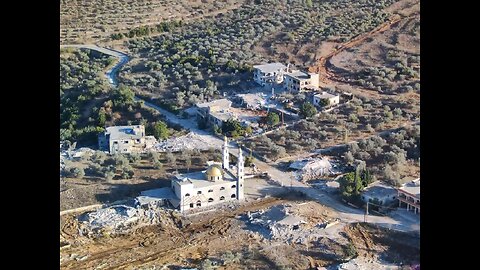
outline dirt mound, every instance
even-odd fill
[[[420,240],[418,235],[411,233],[407,233],[374,226],[374,225],[362,223],[356,223],[348,225],[344,229],[345,233],[355,247],[359,255],[363,257],[372,258],[378,257],[380,259],[393,263],[414,264],[419,262],[420,256]]]

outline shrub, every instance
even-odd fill
[[[314,116],[316,113],[317,115],[317,109],[311,103],[307,102],[306,102],[302,104],[300,109],[300,113],[302,116],[302,117],[306,118]]]
[[[79,167],[71,167],[68,171],[68,176],[74,178],[83,178],[85,175],[84,169]]]
[[[160,140],[167,139],[169,136],[170,131],[169,131],[167,126],[164,122],[160,121],[159,121],[155,123],[153,127],[153,134],[156,138]]]

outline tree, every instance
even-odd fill
[[[75,178],[83,178],[85,175],[84,169],[79,167],[74,167],[70,168],[68,172],[69,172],[68,176]]]
[[[186,155],[188,156],[185,156],[185,165],[187,169],[188,172],[192,164],[192,159],[190,155]]]
[[[325,107],[330,105],[330,100],[327,98],[323,98],[325,99],[321,99],[319,103],[322,107]]]
[[[267,116],[266,117],[266,121],[269,126],[275,126],[279,123],[280,119],[278,114],[274,112],[269,112]]]
[[[355,160],[352,153],[349,150],[347,153],[346,151],[344,158],[345,162],[349,164],[353,163],[354,159]]]
[[[160,121],[159,121],[157,122],[156,122],[153,128],[153,132],[155,137],[160,140],[161,139],[167,139],[169,136],[169,131],[167,126],[164,122]]]
[[[133,91],[125,85],[121,84],[120,86],[113,91],[114,95],[113,102],[115,106],[123,107],[129,105],[133,105],[134,103],[134,97],[135,95]]]
[[[306,102],[302,104],[300,110],[300,114],[305,118],[311,117],[317,114],[317,109],[311,103],[307,102]]]
[[[312,8],[313,6],[312,0],[306,0],[305,3],[305,4],[308,8]]]
[[[163,168],[163,165],[160,161],[156,160],[155,162],[154,160],[153,167],[158,170],[159,170]]]
[[[167,160],[168,163],[173,167],[174,167],[176,163],[176,159],[175,155],[171,152],[167,152],[166,156]]]
[[[105,179],[109,181],[113,179],[115,175],[115,172],[110,170],[108,170],[104,172],[104,177],[107,178]]]
[[[244,134],[244,129],[238,120],[231,118],[222,124],[222,133],[228,135],[232,137],[240,136]]]
[[[105,108],[103,107],[101,107],[98,112],[98,125],[101,126],[105,126],[106,119],[106,115]]]
[[[141,159],[141,157],[139,153],[130,153],[128,156],[129,162],[134,163],[135,163]]]

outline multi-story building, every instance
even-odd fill
[[[292,92],[298,92],[303,90],[306,88],[318,88],[319,86],[319,74],[315,73],[305,73],[297,70],[297,71],[292,72],[284,74],[284,87],[287,91]]]
[[[219,99],[214,101],[198,104],[196,104],[197,110],[197,117],[201,120],[206,121],[210,125],[216,125],[220,128],[225,120],[226,121],[230,118],[235,117],[229,110],[232,104],[231,100],[225,99]]]
[[[275,84],[281,84],[284,79],[284,73],[287,72],[287,67],[280,63],[268,63],[270,64],[256,65],[253,66],[254,70],[254,81],[263,86]]]
[[[147,144],[146,140],[145,131],[145,127],[142,125],[138,125],[134,126],[117,126],[107,127],[105,133],[99,134],[98,139],[99,149],[101,150],[108,151],[110,154],[123,153],[141,152],[145,149]]]
[[[401,187],[397,189],[398,193],[399,207],[405,207],[408,211],[412,210],[415,214],[420,214],[420,178],[417,179],[412,181],[405,184]]]

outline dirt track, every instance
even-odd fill
[[[343,86],[350,84],[338,76],[334,72],[329,69],[329,62],[332,57],[347,49],[360,45],[369,39],[397,25],[402,21],[411,19],[418,14],[413,13],[408,15],[400,14],[397,9],[397,13],[393,15],[390,19],[369,32],[360,35],[338,46],[325,56],[321,57],[316,65],[309,68],[309,72],[320,73],[320,84],[332,86],[333,85]],[[386,95],[380,93],[376,91],[356,87],[352,87],[355,89],[354,94],[360,94],[371,98],[380,99]],[[411,93],[404,95],[404,98],[411,98],[419,100],[420,95],[416,93]],[[406,4],[410,8],[420,3],[418,2],[414,2],[410,5]],[[396,7],[404,9],[406,7]]]
[[[231,227],[231,221],[239,214],[264,208],[285,202],[285,199],[269,198],[240,207],[233,211],[220,213],[212,219],[206,219],[180,229],[173,226],[169,227],[153,226],[143,227],[128,235],[113,238],[105,237],[86,244],[71,248],[61,252],[61,256],[85,253],[89,256],[82,260],[68,260],[61,264],[61,269],[84,269],[102,265],[109,267],[103,269],[130,269],[135,266],[143,265],[150,262],[163,263],[173,263],[178,261],[179,254],[198,253],[196,257],[205,257],[199,251],[207,247],[213,241],[226,236]],[[70,216],[61,230],[61,235],[64,239],[72,241],[77,238],[74,217]]]

